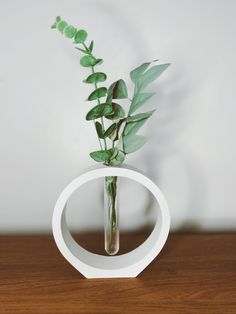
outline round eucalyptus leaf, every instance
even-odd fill
[[[104,103],[102,104],[97,105],[94,107],[88,112],[86,116],[86,120],[94,120],[110,114],[112,113],[113,109],[112,105]]]
[[[96,151],[92,152],[89,154],[91,158],[98,162],[108,162],[112,155],[112,152],[109,150],[99,150],[101,151]]]
[[[57,26],[58,30],[63,33],[65,28],[66,28],[68,24],[67,23],[66,21],[60,21]]]
[[[85,56],[83,56],[80,60],[80,64],[85,67],[89,67],[93,66],[95,61],[96,61],[96,58],[92,57],[94,56],[87,55]]]
[[[65,27],[64,31],[64,35],[68,38],[73,38],[75,35],[77,30],[76,29],[76,28],[71,25],[66,27]]]
[[[102,87],[98,88],[91,93],[88,98],[89,101],[95,100],[101,97],[104,97],[105,96],[107,92],[107,88],[105,87]]]
[[[105,81],[107,77],[105,73],[99,72],[95,72],[97,73],[94,73],[88,76],[86,80],[84,80],[84,82],[93,84],[96,83],[103,82]]]
[[[82,43],[86,40],[87,36],[87,32],[84,30],[82,29],[78,31],[77,32],[75,36],[75,43]]]
[[[125,112],[121,105],[114,103],[112,103],[113,111],[114,112],[110,115],[106,116],[107,119],[116,120],[121,119],[125,117]]]
[[[61,21],[61,17],[59,15],[58,17],[57,15],[56,20],[57,23]]]

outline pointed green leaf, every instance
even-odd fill
[[[147,62],[143,64],[136,68],[130,72],[130,76],[131,80],[135,83],[136,81],[139,77],[140,76],[144,73],[145,70],[149,67],[150,63],[151,62]]]
[[[56,21],[58,24],[61,20],[61,17],[59,16],[56,17]]]
[[[140,113],[135,115],[129,116],[126,120],[128,124],[130,121],[130,123],[138,121],[149,118],[155,111],[156,110],[153,110],[148,112],[142,113]]]
[[[107,119],[114,120],[121,119],[125,117],[125,112],[121,105],[114,103],[112,103],[113,110],[112,114],[106,116]]]
[[[123,131],[124,136],[132,135],[136,134],[138,130],[142,127],[147,120],[153,113],[155,110],[152,111],[135,115],[128,118],[127,119],[128,122],[127,122]]]
[[[96,58],[90,55],[85,55],[87,56],[83,56],[80,60],[80,64],[85,67],[89,67],[94,66],[95,62],[96,62]]]
[[[156,93],[135,93],[135,94],[131,102],[130,108],[129,110],[129,114],[131,114],[141,107],[144,103],[150,99]]]
[[[73,38],[75,35],[77,30],[76,29],[76,28],[71,25],[66,27],[65,26],[64,32],[63,30],[65,36],[68,38]]]
[[[157,65],[152,67],[142,74],[143,75],[139,77],[136,82],[137,86],[137,90],[140,91],[142,90],[148,85],[159,77],[162,73],[170,64],[160,64],[162,65]]]
[[[105,73],[99,72],[95,72],[97,73],[94,73],[88,76],[86,80],[84,80],[85,83],[89,83],[93,84],[96,83],[103,82],[105,81],[107,77]]]
[[[116,123],[112,124],[105,132],[104,131],[103,138],[107,138],[108,137],[116,130],[117,124]]]
[[[74,48],[86,54],[89,54],[89,52],[84,49],[76,47]]]
[[[74,40],[75,38],[75,43],[82,43],[86,40],[87,36],[87,32],[84,30],[83,29],[79,30],[75,35],[75,37]]]
[[[57,25],[58,30],[63,33],[64,30],[67,26],[68,25],[66,21],[60,21]]]
[[[87,114],[86,116],[86,120],[94,120],[110,114],[113,112],[113,108],[111,104],[108,104],[105,103],[97,105],[90,110]]]
[[[89,48],[90,53],[92,53],[93,49],[94,41],[92,40],[90,44],[88,50]]]
[[[114,149],[118,151],[116,152],[114,157],[112,156],[109,162],[109,165],[112,166],[119,166],[123,163],[125,159],[125,155],[123,151],[119,150],[116,148]]]
[[[95,151],[90,153],[90,157],[96,161],[99,162],[108,162],[111,157],[113,153],[111,150],[102,150],[98,151]]]
[[[107,88],[105,87],[101,87],[99,88],[98,88],[91,93],[88,98],[89,101],[95,100],[97,99],[105,96],[107,92]]]
[[[107,97],[107,102],[111,102],[113,98],[114,99],[124,99],[128,97],[128,94],[126,85],[124,81],[124,80],[121,79],[115,82],[109,87]]]
[[[99,65],[103,63],[103,59],[96,59],[95,64],[94,62],[94,66],[97,65]]]
[[[133,135],[129,136],[124,136],[123,139],[124,150],[125,154],[128,154],[137,151],[139,149],[147,142],[147,138],[143,136],[137,135]]]
[[[97,133],[99,138],[103,138],[103,132],[101,122],[100,124],[97,120],[95,124],[95,125]]]

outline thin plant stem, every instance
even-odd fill
[[[105,130],[103,117],[101,117],[101,119],[102,131],[104,132]],[[86,51],[88,51],[89,55],[92,56],[94,56],[89,52],[88,48],[84,42],[82,44]],[[106,139],[103,139],[104,143],[104,147],[106,151],[107,149],[107,144]],[[95,73],[94,68],[94,66],[91,66],[92,73]],[[98,137],[101,149],[103,149],[101,145],[101,141],[99,137],[98,135]],[[100,100],[98,97],[97,100],[98,105],[100,105]],[[97,84],[96,82],[94,83],[95,89],[97,89]],[[94,124],[95,126],[95,122],[94,120]]]

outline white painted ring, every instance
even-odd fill
[[[58,247],[63,256],[81,273],[88,278],[102,278],[135,277],[147,267],[160,252],[164,245],[167,239],[170,227],[170,217],[167,203],[161,191],[154,182],[144,175],[128,166],[116,167],[96,166],[75,178],[63,191],[57,201],[54,210],[52,224],[53,236]],[[152,232],[145,242],[132,251],[122,255],[114,256],[106,256],[95,254],[86,250],[77,243],[73,238],[70,233],[66,223],[66,204],[73,192],[84,184],[92,180],[106,176],[117,176],[129,178],[143,185],[152,193],[159,205],[159,210],[157,210],[157,218],[155,226]]]

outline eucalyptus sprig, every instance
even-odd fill
[[[97,67],[104,61],[93,54],[94,43],[93,39],[88,45],[86,42],[88,35],[84,29],[78,29],[64,21],[58,16],[51,28],[57,29],[66,37],[73,40],[76,49],[83,53],[80,62],[81,66],[90,68],[91,74],[82,82],[93,85],[94,89],[87,98],[89,102],[95,101],[96,105],[87,112],[86,120],[93,121],[99,142],[100,150],[95,151],[90,153],[91,158],[98,162],[111,166],[120,166],[124,161],[126,155],[136,151],[146,143],[147,138],[143,136],[137,135],[138,130],[143,126],[147,119],[151,117],[155,110],[136,114],[133,114],[150,99],[155,93],[146,91],[146,87],[152,82],[157,79],[160,75],[170,64],[159,64],[153,65],[157,60],[143,64],[131,71],[130,76],[131,80],[134,84],[134,92],[130,101],[127,88],[125,81],[121,79],[111,84],[108,88],[103,84],[107,79],[107,75],[101,71],[97,71]],[[129,109],[127,114],[122,106],[116,102],[119,99],[127,99],[129,102]],[[111,123],[106,130],[104,120]]]

